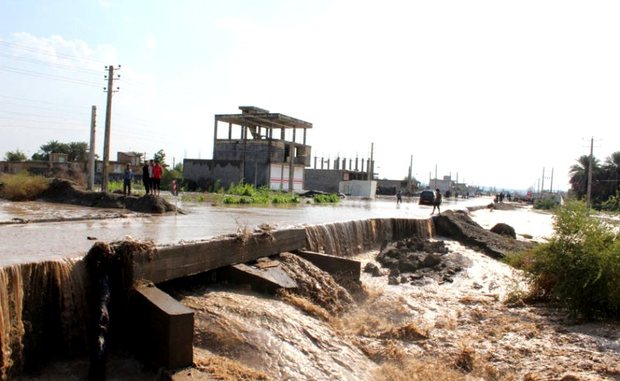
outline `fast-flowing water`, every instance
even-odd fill
[[[279,228],[303,224],[308,225],[378,218],[428,218],[432,207],[420,206],[412,199],[399,205],[392,199],[371,200],[344,200],[336,205],[300,205],[292,207],[238,207],[214,206],[204,203],[178,204],[187,211],[187,215],[144,216],[128,213],[126,218],[92,219],[77,221],[53,222],[0,225],[0,266],[19,263],[57,259],[65,257],[82,257],[92,245],[92,239],[108,241],[118,240],[128,236],[141,240],[152,240],[157,244],[164,244],[203,239],[265,224]],[[107,215],[117,216],[119,211],[84,208],[39,202],[15,203],[0,201],[0,221],[10,222],[14,217],[34,221],[55,216],[86,218],[90,215],[100,216]],[[467,200],[446,201],[442,207],[446,209],[462,209],[469,206],[484,205],[490,202],[490,198],[472,198]]]
[[[290,208],[229,208],[188,205],[189,215],[154,217],[129,217],[121,221],[115,220],[20,224],[0,226],[3,244],[1,256],[7,265],[0,266],[0,379],[10,379],[12,374],[54,354],[85,353],[88,319],[86,273],[83,260],[66,258],[84,247],[85,252],[92,244],[81,234],[94,234],[99,240],[108,236],[118,239],[126,234],[155,239],[158,243],[206,237],[235,231],[242,226],[254,226],[265,223],[279,227],[317,222],[324,223],[307,227],[307,244],[309,249],[339,255],[353,255],[377,246],[383,239],[395,239],[411,234],[423,237],[432,236],[432,225],[428,219],[416,220],[401,218],[410,215],[428,215],[428,210],[413,204],[405,204],[398,207],[392,202],[349,201],[337,206],[322,206]],[[368,379],[370,372],[377,366],[356,345],[334,333],[334,328],[281,301],[254,295],[238,295],[226,292],[191,296],[189,306],[198,307],[198,325],[224,310],[229,312],[227,324],[242,329],[236,333],[243,336],[243,342],[264,354],[254,359],[248,358],[247,365],[260,360],[259,369],[271,369],[270,376],[279,379]],[[38,204],[25,206],[29,219],[36,217]],[[81,213],[76,209],[60,207],[61,213]],[[372,219],[352,220],[353,216],[373,215]],[[4,241],[14,233],[16,241]],[[44,209],[45,218],[53,212]],[[39,256],[31,253],[41,251],[46,254]],[[57,260],[46,260],[56,254]],[[317,283],[322,275],[314,275]],[[200,338],[199,325],[196,330]]]
[[[68,354],[81,353],[86,349],[87,326],[86,273],[82,261],[61,260],[31,264],[14,265],[0,268],[0,380],[10,379],[10,373],[25,367],[33,367],[42,359],[47,359],[56,352]]]

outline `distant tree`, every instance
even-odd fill
[[[588,178],[588,173],[590,165],[590,159],[588,155],[583,155],[577,159],[577,164],[571,166],[569,171],[570,177],[569,181],[571,185],[572,191],[574,192],[578,199],[582,199],[587,194]],[[594,173],[598,171],[599,167],[599,163],[597,159],[593,157],[592,161],[593,177],[594,180]]]
[[[85,142],[72,142],[68,144],[69,151],[68,154],[68,161],[78,161],[85,162],[88,157],[88,144]]]
[[[32,160],[48,161],[51,153],[62,153],[68,155],[68,161],[87,161],[87,154],[88,144],[85,142],[78,142],[62,143],[54,140],[40,146],[40,150],[36,153],[32,155]]]
[[[608,197],[615,196],[620,189],[620,151],[612,153],[609,157],[607,157],[603,165],[604,177],[608,185],[606,188],[608,193]]]
[[[165,169],[162,177],[161,184],[162,189],[167,190],[171,190],[170,185],[171,187],[172,180],[177,180],[178,187],[181,187],[183,180],[183,163],[178,163],[173,168],[169,170]]]
[[[37,160],[48,161],[51,153],[60,153],[69,154],[69,148],[68,144],[58,142],[54,140],[40,146],[40,151],[32,155],[32,160]]]
[[[36,152],[31,156],[31,160],[36,161],[45,161],[49,160],[49,155],[44,153]]]
[[[14,151],[12,151],[6,152],[5,156],[5,160],[7,161],[14,162],[18,162],[25,161],[27,158],[25,154],[18,149]]]
[[[164,168],[165,166],[165,159],[166,155],[163,149],[160,149],[159,151],[155,153],[153,157],[155,162],[159,162]]]

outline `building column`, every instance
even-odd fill
[[[216,117],[214,120],[214,129],[213,148],[213,160],[216,160],[216,146],[217,134],[218,122]]]

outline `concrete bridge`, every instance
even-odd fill
[[[104,351],[110,322],[122,321],[127,335],[124,339],[141,345],[133,347],[137,355],[146,363],[170,369],[191,366],[193,358],[193,312],[155,286],[160,283],[215,270],[218,276],[257,285],[262,289],[295,288],[296,282],[274,267],[259,268],[248,265],[260,258],[291,252],[304,258],[323,270],[340,277],[359,281],[361,265],[347,256],[377,248],[383,241],[399,239],[410,236],[429,237],[433,235],[433,224],[430,219],[422,220],[398,218],[386,218],[353,221],[226,236],[203,241],[157,247],[135,241],[97,242],[84,259],[14,265],[0,268],[0,289],[3,294],[0,309],[0,346],[3,350],[0,360],[1,377],[19,373],[22,366],[39,357],[45,361],[45,348],[53,346],[73,352],[82,350],[91,354],[91,372],[105,374],[105,356],[95,356],[98,350]],[[58,315],[52,319],[42,319],[43,314]],[[95,336],[85,341],[86,332]],[[62,342],[52,344],[47,341],[56,339]],[[59,335],[48,335],[51,330]]]

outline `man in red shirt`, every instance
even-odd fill
[[[163,169],[159,162],[157,161],[153,167],[152,171],[153,181],[153,185],[152,183],[153,189],[152,194],[160,195],[160,188],[161,178],[163,173]]]

